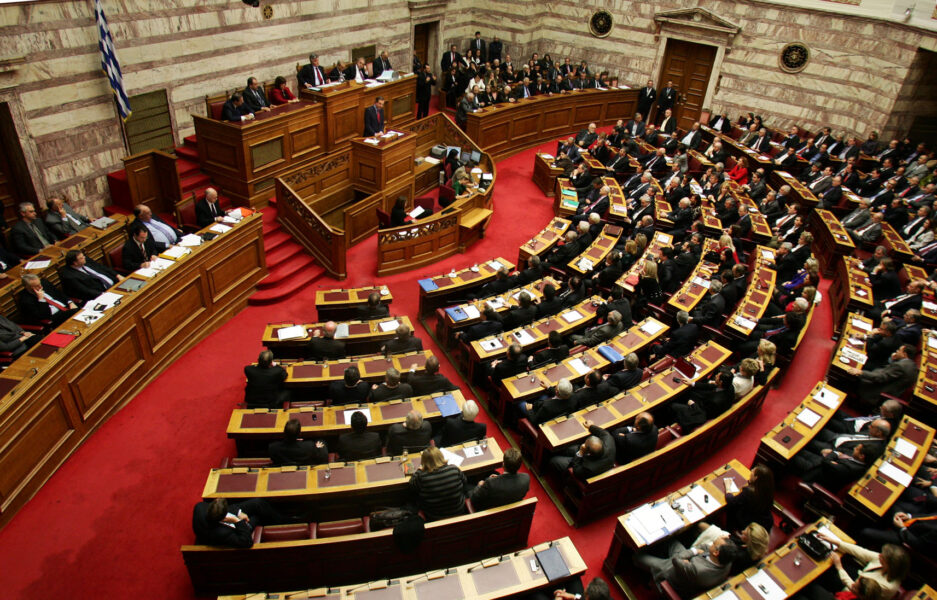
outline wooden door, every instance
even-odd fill
[[[693,123],[699,119],[709,82],[716,53],[716,47],[672,39],[668,39],[658,89],[664,89],[668,81],[672,81],[677,91],[677,99],[673,111],[679,129],[689,130]]]
[[[12,225],[18,218],[17,205],[21,202],[37,202],[27,191],[31,184],[27,184],[28,172],[25,161],[9,108],[8,103],[0,103],[0,210],[7,225]]]
[[[428,23],[414,25],[414,47],[413,52],[418,57],[422,64],[427,65],[429,45],[430,29],[432,24]]]

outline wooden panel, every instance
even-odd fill
[[[109,405],[113,400],[110,396],[113,391],[120,388],[125,381],[138,375],[137,371],[144,365],[145,359],[136,328],[127,328],[123,333],[109,332],[109,337],[97,345],[102,348],[94,353],[99,359],[87,364],[84,368],[73,380],[71,387],[76,403],[84,421],[88,421],[95,411],[107,401]]]
[[[206,265],[208,280],[209,297],[214,305],[226,300],[228,295],[243,288],[244,282],[255,278],[265,270],[265,258],[262,237],[247,245],[241,247],[235,252],[229,255],[219,256],[216,261]]]
[[[500,145],[510,142],[509,132],[510,128],[510,123],[500,123],[489,126],[486,126],[482,131],[480,144],[485,147]]]
[[[291,132],[291,136],[292,158],[299,158],[309,154],[318,154],[322,149],[322,128],[319,123]]]
[[[604,105],[600,103],[594,102],[592,103],[577,105],[574,110],[574,120],[578,123],[585,123],[595,121],[601,121],[604,110]]]
[[[207,304],[203,296],[200,277],[196,273],[190,275],[186,281],[177,283],[177,291],[170,299],[156,306],[142,315],[143,325],[145,329],[149,346],[154,353],[158,352],[164,343],[178,334],[190,323],[199,318],[206,309]]]
[[[539,121],[540,123],[540,115],[531,115],[519,118],[514,121],[514,136],[525,136],[536,133],[540,130]]]
[[[252,170],[256,171],[282,160],[284,156],[283,145],[283,136],[250,145],[251,166]]]
[[[374,194],[346,209],[344,217],[346,239],[349,247],[370,236],[378,230],[378,223],[376,210],[382,202],[383,196],[379,194]]]
[[[405,155],[388,163],[385,170],[386,176],[385,181],[389,183],[400,177],[406,176],[412,173],[414,164],[412,156],[407,156]]]
[[[238,162],[238,149],[234,144],[213,143],[206,146],[206,150],[205,155],[199,154],[204,157],[203,162],[226,170],[235,171],[234,167]]]
[[[378,165],[363,162],[359,162],[355,165],[357,166],[355,178],[358,182],[368,184],[377,187],[379,182],[379,178]]]
[[[334,135],[333,144],[336,145],[349,142],[352,138],[360,136],[363,131],[363,116],[359,117],[359,110],[357,104],[337,111],[330,116],[334,122]]]

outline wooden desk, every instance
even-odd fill
[[[513,270],[515,265],[506,259],[500,257],[456,271],[454,269],[447,274],[434,276],[418,280],[420,287],[419,316],[424,316],[437,307],[448,304],[455,298],[464,298],[467,292],[494,279],[499,269],[505,268],[509,271]]]
[[[535,256],[542,256],[555,246],[560,239],[564,236],[571,224],[569,220],[562,218],[554,218],[549,225],[520,247],[518,253],[518,268],[525,268],[530,257]]]
[[[874,307],[874,301],[871,284],[867,274],[861,269],[861,261],[851,256],[845,256],[839,261],[837,276],[833,278],[829,290],[830,302],[832,311],[834,334],[839,334],[846,314],[850,311],[864,311]]]
[[[211,469],[202,492],[203,499],[225,498],[230,499],[262,498],[278,502],[314,502],[317,520],[336,520],[359,517],[377,506],[403,506],[407,501],[408,483],[413,472],[420,468],[421,456],[418,451],[411,455],[309,466],[288,466],[280,467]],[[502,464],[503,454],[495,438],[486,438],[483,442],[475,441],[449,447],[444,450],[464,459],[458,468],[474,482],[491,473]]]
[[[510,103],[486,107],[467,115],[466,133],[497,160],[512,154],[519,150],[562,137],[587,127],[590,122],[596,122],[598,126],[612,124],[623,115],[632,115],[635,111],[638,92],[632,89],[584,90],[550,96],[540,95]]]
[[[555,181],[555,189],[553,207],[554,205],[554,214],[558,217],[562,217],[567,218],[575,215],[579,205],[579,200],[577,191],[568,178],[558,177]]]
[[[937,411],[937,334],[922,335],[920,366],[913,393],[911,404],[924,412],[931,413]]]
[[[925,326],[931,328],[937,327],[937,302],[935,302],[933,295],[924,295],[922,303],[921,312]],[[930,278],[925,268],[909,263],[905,263],[902,267],[909,281],[919,280],[926,281]]]
[[[721,220],[718,216],[713,202],[707,198],[701,196],[700,207],[701,219],[706,233],[717,238],[721,236],[724,230]],[[700,190],[703,189],[697,185],[696,188]]]
[[[381,137],[370,138],[356,137],[351,139],[352,153],[352,175],[356,188],[371,193],[380,192],[389,188],[396,188],[413,178],[415,167],[414,159],[416,154],[416,134],[409,132],[397,132],[403,134],[392,139]]]
[[[0,374],[0,465],[4,474],[0,487],[2,501],[0,525],[5,524],[86,438],[180,356],[243,308],[259,280],[266,276],[261,214],[254,214],[211,241],[201,245],[152,278],[139,290],[128,294],[111,289],[122,296],[122,302],[91,324],[71,319],[57,329],[81,333],[79,338],[61,350],[39,343]]]
[[[234,409],[227,425],[227,436],[237,442],[239,456],[266,456],[268,441],[282,439],[284,427],[293,418],[300,420],[302,434],[308,437],[335,439],[341,434],[350,431],[350,423],[345,419],[347,411],[367,410],[371,418],[368,428],[383,431],[395,424],[404,422],[407,414],[412,410],[418,411],[427,421],[442,420],[442,415],[435,400],[450,395],[461,408],[466,400],[460,389],[428,395],[361,405],[351,405],[281,409]]]
[[[409,371],[423,372],[427,358],[433,355],[430,350],[405,354],[394,354],[387,358],[382,355],[374,355],[359,357],[351,357],[321,362],[316,361],[298,362],[284,365],[287,371],[286,387],[293,388],[327,388],[331,382],[343,380],[344,370],[350,366],[356,366],[359,370],[361,378],[367,381],[377,382],[383,380],[387,368],[391,366],[398,370],[405,380]]]
[[[774,250],[758,245],[755,250],[755,265],[745,294],[734,311],[726,321],[725,332],[741,339],[747,339],[755,328],[762,317],[773,295],[776,283],[777,272],[769,266],[774,260]]]
[[[869,334],[874,328],[873,321],[857,313],[849,313],[841,330],[841,334],[832,357],[828,375],[836,384],[844,383],[855,378],[845,370],[851,368],[862,369],[867,359],[865,336]]]
[[[323,86],[319,91],[301,89],[299,95],[300,99],[314,101],[320,108],[322,115],[320,121],[323,125],[323,140],[324,150],[330,152],[338,147],[349,143],[351,139],[362,135],[364,128],[364,110],[372,105],[377,96],[383,96],[385,100],[384,110],[385,128],[401,128],[415,120],[415,103],[416,77],[409,73],[405,73],[398,80],[371,87],[350,80],[339,84]]]
[[[325,117],[322,104],[302,101],[286,105],[266,113],[258,113],[255,120],[238,123],[221,121],[192,114],[197,138],[200,163],[203,170],[210,175],[220,192],[232,198],[236,204],[255,208],[264,206],[274,190],[274,179],[302,167],[322,155],[328,148],[328,140],[323,123]]]
[[[388,287],[384,285],[379,287],[368,286],[349,289],[317,289],[315,302],[319,320],[323,321],[349,319],[357,316],[359,307],[366,306],[369,295],[374,292],[378,292],[381,296],[381,304],[388,305],[392,303],[393,297]]]
[[[810,189],[788,172],[784,171],[773,171],[769,177],[769,181],[776,191],[783,185],[789,185],[791,188],[791,196],[788,200],[788,204],[795,202],[800,204],[802,208],[801,214],[805,214],[817,205],[818,201]]]
[[[608,186],[610,190],[609,199],[610,204],[607,219],[609,222],[624,223],[628,215],[627,205],[625,195],[618,181],[614,177],[608,176],[602,177],[603,185]]]
[[[752,567],[729,579],[727,583],[698,596],[696,600],[709,600],[723,594],[723,588],[727,586],[738,600],[760,600],[764,597],[754,586],[764,583],[763,578],[767,578],[767,585],[773,584],[781,588],[787,597],[791,597],[811,583],[833,565],[829,556],[817,562],[801,550],[793,536],[791,540],[760,561],[762,568]],[[825,518],[798,530],[797,534],[808,533],[825,526],[843,541],[852,542],[851,538]]]
[[[537,187],[547,196],[551,198],[554,194],[555,182],[558,177],[563,174],[563,169],[555,166],[554,165],[556,159],[553,155],[541,153],[537,153],[534,158],[534,166],[532,178]]]
[[[814,210],[811,216],[811,222],[814,233],[814,255],[819,261],[824,276],[830,276],[835,273],[842,256],[851,256],[856,248],[845,228],[834,214],[828,210],[818,208]]]
[[[586,565],[569,538],[566,537],[516,552],[490,558],[456,567],[430,572],[406,579],[387,579],[337,588],[322,588],[290,592],[243,595],[219,596],[218,600],[378,600],[425,600],[429,598],[460,598],[486,600],[517,598],[542,588],[557,589],[563,587],[564,582],[585,573]],[[541,569],[532,572],[530,563],[537,560],[536,553],[553,547],[558,549],[570,574],[566,577],[549,582]]]
[[[935,429],[909,416],[904,416],[881,457],[880,456],[861,479],[849,489],[846,500],[847,506],[874,520],[887,514],[896,500],[906,489],[921,466],[934,438]],[[907,482],[899,480],[906,476]]]
[[[691,312],[699,303],[705,297],[709,294],[710,278],[714,275],[718,276],[719,265],[707,261],[703,258],[707,253],[716,251],[719,246],[719,242],[711,238],[705,238],[700,260],[685,282],[671,297],[668,301],[667,306],[676,311],[684,311]]]
[[[584,277],[595,270],[599,271],[604,268],[606,257],[618,242],[622,232],[622,228],[615,225],[607,224],[599,235],[582,253],[567,264],[567,268],[572,272]]]
[[[678,383],[674,380],[682,377],[672,368],[668,368],[629,390],[624,391],[601,403],[575,412],[568,417],[560,417],[540,425],[540,433],[537,441],[539,457],[546,457],[569,445],[580,441],[589,435],[585,422],[587,420],[602,428],[609,429],[622,426],[642,412],[653,410],[689,388],[685,382]],[[696,348],[686,359],[699,368],[698,379],[704,378],[727,359],[733,352],[711,341]]]
[[[347,355],[377,353],[386,342],[396,336],[397,325],[404,324],[414,331],[413,325],[406,315],[398,317],[388,317],[365,321],[357,320],[339,323],[339,327],[347,327],[348,331],[347,336],[335,337],[345,343]],[[295,326],[295,323],[282,323],[268,324],[265,328],[262,338],[263,345],[278,357],[289,358],[303,357],[316,331],[321,336],[325,322],[301,324],[305,331],[305,337],[279,340],[278,333],[282,328]]]
[[[653,238],[649,241],[644,253],[642,255],[641,259],[635,261],[628,271],[624,272],[615,285],[621,286],[626,292],[635,292],[635,286],[628,282],[629,279],[640,278],[645,260],[652,259],[659,262],[662,247],[671,247],[673,239],[671,235],[660,231],[656,231]]]
[[[827,423],[845,400],[847,394],[821,381],[819,381],[800,404],[789,413],[780,423],[765,434],[761,441],[756,454],[756,460],[783,465],[806,446]]]
[[[901,263],[910,262],[914,254],[907,243],[894,229],[889,223],[882,221],[882,236],[878,242],[890,250],[892,257]]]
[[[455,333],[459,330],[470,326],[481,321],[481,313],[488,308],[499,313],[503,313],[520,304],[520,292],[527,292],[535,302],[539,302],[542,297],[542,289],[546,283],[546,279],[540,279],[526,285],[517,287],[498,295],[445,308],[442,313],[437,313],[436,329],[438,342],[449,348],[455,344]],[[474,316],[477,310],[480,316]]]

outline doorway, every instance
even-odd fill
[[[17,205],[21,202],[31,202],[36,203],[36,199],[27,165],[8,103],[2,102],[0,106],[0,211],[6,224],[10,225],[18,219]]]
[[[413,52],[418,58],[423,65],[427,64],[434,65],[439,54],[438,43],[438,39],[439,21],[431,21],[433,22],[421,23],[414,25],[413,40]]]
[[[703,107],[716,55],[717,47],[674,39],[668,39],[658,85],[658,90],[663,89],[668,81],[672,81],[677,91],[677,98],[674,108],[674,116],[677,120],[677,127],[687,131],[698,120]]]

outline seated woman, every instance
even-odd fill
[[[701,532],[691,546],[693,548],[705,549],[715,540],[722,537],[729,537],[743,552],[733,562],[729,576],[737,574],[751,567],[767,554],[769,543],[769,534],[759,523],[751,523],[741,531],[735,532],[727,532],[717,526],[702,521],[699,525]]]
[[[396,227],[401,226],[405,224],[407,215],[406,206],[406,197],[398,197],[391,211],[390,218],[390,227]]]
[[[287,82],[285,78],[281,76],[277,76],[274,81],[274,85],[271,91],[270,98],[271,104],[276,105],[280,105],[297,102],[299,101],[291,91],[287,85]]]
[[[727,234],[723,234],[719,240],[719,247],[718,251],[720,263],[719,271],[731,270],[733,266],[740,263],[737,251],[731,236]]]
[[[758,464],[751,470],[751,478],[738,494],[728,496],[726,507],[726,527],[731,531],[738,531],[743,529],[753,522],[757,523],[770,532],[773,525],[773,519],[771,508],[774,500],[775,484],[774,475],[770,468],[762,464]]]
[[[869,579],[877,583],[881,591],[880,600],[890,600],[897,597],[902,582],[909,572],[911,565],[911,556],[903,547],[893,544],[885,544],[880,552],[875,552],[857,545],[841,541],[821,533],[817,535],[822,540],[836,544],[837,550],[829,556],[836,570],[837,582],[832,576],[815,582],[806,588],[803,593],[806,598],[837,598],[836,592],[844,590],[853,590],[857,580]],[[860,566],[855,580],[843,566],[842,555],[848,555]]]
[[[635,295],[633,299],[632,310],[632,314],[637,314],[644,310],[648,303],[654,303],[662,301],[663,295],[658,277],[658,264],[652,260],[645,259],[639,279],[638,283],[635,287]]]
[[[421,467],[412,476],[409,483],[411,502],[423,511],[429,521],[437,520],[459,515],[465,514],[465,489],[467,484],[465,476],[457,466],[448,464],[441,451],[435,447],[429,447],[421,453]]]
[[[475,187],[468,174],[463,174],[461,177],[454,181],[453,188],[457,198],[462,198],[467,197],[471,194]]]
[[[746,185],[748,182],[749,175],[747,159],[744,157],[740,157],[733,167],[726,172],[728,177],[740,185]]]
[[[775,289],[775,294],[773,300],[778,306],[785,306],[790,302],[799,296],[804,288],[809,286],[815,289],[819,286],[820,280],[820,275],[819,264],[817,260],[811,257],[805,260],[804,267],[799,271],[795,275],[792,279],[783,283]]]
[[[737,369],[733,369],[733,376],[732,382],[736,401],[752,390],[755,384],[755,377],[759,371],[759,366],[756,360],[751,358],[745,358],[740,363]]]
[[[765,385],[768,376],[775,366],[777,346],[769,340],[765,339],[760,339],[758,345],[756,354],[753,358],[758,365],[759,369],[754,377],[755,385]]]

